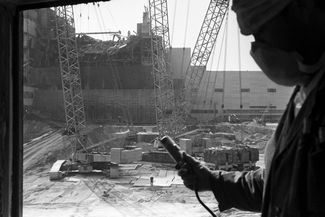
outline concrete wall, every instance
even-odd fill
[[[125,164],[134,162],[141,161],[142,157],[142,150],[141,148],[137,148],[129,150],[128,150],[121,148],[112,148],[111,151],[111,161],[115,163],[121,164]]]
[[[153,90],[148,89],[134,90],[119,90],[119,91],[99,89],[93,90],[83,90],[85,108],[87,121],[102,121],[108,123],[124,123],[128,121],[126,120],[125,107],[129,112],[131,117],[130,119],[135,123],[142,124],[155,123],[155,118],[154,103]],[[35,92],[35,96],[33,108],[48,116],[53,119],[64,121],[64,105],[62,91],[60,90],[45,90],[39,89]]]
[[[192,115],[200,120],[209,120],[226,116],[233,113],[244,113],[248,119],[268,113],[279,117],[285,108],[293,88],[284,87],[277,85],[270,80],[260,71],[229,71],[225,72],[219,71],[206,71],[202,80],[198,95],[195,99],[195,104],[193,108]],[[123,114],[121,105],[125,105],[128,109],[133,120],[137,123],[154,123],[154,108],[152,68],[150,65],[144,65],[138,64],[121,64],[117,66],[122,90],[113,91],[114,84],[111,65],[86,66],[82,64],[81,69],[81,78],[85,96],[85,103],[88,120],[112,121]],[[62,94],[54,91],[61,89],[61,81],[60,72],[58,67],[46,68],[35,68],[31,71],[30,82],[33,86],[54,90],[38,94],[35,107],[45,112],[52,114],[57,118],[62,119],[65,113],[59,114],[57,111],[63,112]],[[171,68],[173,75],[174,83],[174,87],[179,90],[183,88],[184,82],[182,79],[187,69],[190,59],[190,48],[173,48],[171,51]],[[49,99],[53,99],[48,103],[45,102]]]
[[[118,66],[118,72],[121,84],[121,89],[153,89],[153,80],[151,74],[151,66],[133,65],[128,64]],[[113,89],[113,78],[112,71],[110,66],[81,66],[80,69],[82,85],[83,89]],[[44,68],[34,68],[30,73],[29,84],[40,87],[46,87],[52,89],[58,88],[61,89],[61,77],[59,67],[48,67]]]
[[[279,118],[286,106],[288,100],[293,88],[284,87],[277,85],[269,80],[262,72],[254,71],[246,71],[241,73],[241,92],[239,82],[239,72],[233,71],[225,72],[225,81],[223,72],[210,72],[208,71],[203,78],[198,97],[196,100],[192,115],[200,120],[209,120],[226,116],[233,113],[236,114],[241,113],[245,114],[247,120],[266,114],[276,116],[275,119]],[[134,123],[144,124],[149,123],[155,123],[155,119],[153,89],[125,89],[121,90],[103,89],[84,89],[83,92],[85,99],[85,106],[88,120],[93,121],[119,122],[121,118],[126,117],[124,108],[126,107]],[[62,91],[56,90],[38,90],[35,95],[36,98],[34,108],[38,109],[56,119],[60,119],[64,120],[64,115],[62,95]],[[46,78],[43,82],[51,81],[51,76]],[[52,78],[52,81],[61,81],[57,78]],[[37,77],[41,79],[42,75]]]

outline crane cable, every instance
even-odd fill
[[[100,6],[100,3],[97,3],[97,5],[99,13],[100,19],[101,19],[104,30],[105,32],[106,30],[106,28],[105,21],[102,14]],[[104,34],[106,36],[105,40],[107,40],[108,42],[109,38],[108,35]],[[108,32],[109,30],[109,28],[107,28]]]
[[[225,41],[224,59],[224,63],[223,76],[223,84],[222,101],[222,109],[224,112],[224,102],[225,100],[224,101],[225,95],[225,82],[226,84],[225,80],[226,72],[225,74],[226,69],[227,57],[227,43],[228,27],[229,23],[228,22],[228,17],[229,11],[227,11],[226,17],[225,34],[226,34]]]
[[[88,26],[88,31],[87,31],[88,33],[90,28],[89,23],[90,18],[89,15],[89,6],[87,3],[87,7],[88,11],[87,9],[88,13],[87,16],[87,20],[88,24],[87,22]]]
[[[211,77],[212,71],[211,69],[213,64],[214,60],[215,59],[211,58],[210,65],[210,69],[208,75],[208,80],[207,80],[208,82],[206,86],[205,94],[204,97],[204,101],[206,101],[208,97],[207,98],[208,92],[208,90],[210,82],[209,82]],[[216,49],[216,45],[215,44],[212,51],[212,56],[211,54],[212,58],[215,54]]]
[[[226,35],[225,27],[224,29],[221,42],[220,52],[219,52],[217,64],[215,76],[213,84],[213,86],[211,87],[216,88],[216,84],[218,76],[218,73],[220,61],[223,48]],[[214,91],[212,91],[211,95],[210,100],[212,100]],[[227,25],[228,20],[226,18],[226,22],[225,25]],[[226,15],[227,17],[227,14]]]
[[[95,3],[93,3],[93,8],[95,12],[96,17],[100,30],[100,31],[104,31],[104,27],[103,27],[101,22],[100,21],[99,17]]]
[[[244,108],[243,107],[242,96],[242,76],[241,72],[242,68],[241,67],[241,51],[240,46],[241,48],[240,39],[240,31],[238,25],[237,27],[237,31],[238,47],[238,57],[239,73],[239,86],[240,102],[240,109]]]
[[[79,5],[79,31],[82,32],[81,30],[82,24],[82,7],[83,6]]]
[[[174,35],[175,23],[176,13],[177,9],[176,11],[177,7],[177,0],[173,1],[175,2],[174,5],[174,12],[173,16],[172,29],[171,34],[172,32],[171,37],[171,42],[170,42],[172,46],[173,42]]]
[[[187,35],[188,23],[189,12],[190,6],[190,0],[189,0],[187,6],[186,18],[185,31],[184,37],[183,50],[181,65],[181,70],[183,70],[184,64],[185,47]],[[186,68],[183,76],[184,78],[184,82],[187,83],[185,82],[186,76],[186,72],[187,68]],[[191,62],[187,63],[190,64],[190,63]]]
[[[207,104],[207,100],[208,90],[210,85],[208,84],[210,84],[210,80],[212,72],[211,67],[213,63],[213,58],[211,58],[211,60],[209,64],[210,65],[210,69],[211,70],[207,71],[208,70],[204,71],[208,73],[207,80],[207,82],[205,86],[205,90],[204,95],[202,98],[203,98],[202,108],[203,112],[206,104]],[[212,51],[212,55],[211,56],[213,57],[215,53],[216,47],[214,46]],[[212,102],[212,100],[210,100],[210,105]],[[206,109],[205,113],[207,111]]]
[[[111,18],[115,29],[118,29],[116,24],[115,19],[109,8],[109,6],[107,6],[107,10]]]

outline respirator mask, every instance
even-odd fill
[[[269,45],[259,42],[252,42],[250,54],[258,65],[268,78],[269,78],[274,82],[280,85],[289,86],[300,85],[304,85],[308,83],[316,72],[321,68],[324,68],[325,62],[325,53],[316,64],[312,65],[307,65],[303,64],[303,58],[299,53],[295,52],[290,52],[268,46]]]

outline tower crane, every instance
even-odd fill
[[[55,7],[55,14],[56,28],[58,48],[60,68],[64,103],[65,114],[66,124],[66,130],[69,135],[77,133],[84,127],[86,123],[85,118],[85,112],[81,84],[80,68],[78,58],[77,46],[75,34],[74,17],[73,8],[70,4],[70,6],[65,6]]]
[[[179,100],[177,100],[177,108],[183,109],[183,114],[189,115],[193,106],[194,102],[197,97],[201,81],[214,46],[220,29],[224,18],[227,12],[229,5],[229,0],[211,0],[206,13],[194,48],[191,57],[190,62],[187,68],[185,76],[185,88]],[[188,106],[184,106],[185,103]]]

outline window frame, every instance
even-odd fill
[[[0,34],[1,40],[0,44],[2,48],[0,51],[0,57],[2,60],[0,63],[1,78],[0,85],[0,101],[1,105],[0,110],[0,170],[2,173],[0,177],[0,216],[22,217],[23,203],[23,112],[23,98],[24,94],[23,89],[23,48],[24,44],[23,37],[24,33],[23,26],[23,11],[33,9],[49,8],[59,6],[80,4],[94,2],[87,0],[72,0],[68,1],[64,0],[30,0],[26,1],[20,0],[12,1],[0,0],[0,22],[2,30]],[[111,1],[109,0],[101,0],[104,1]]]

